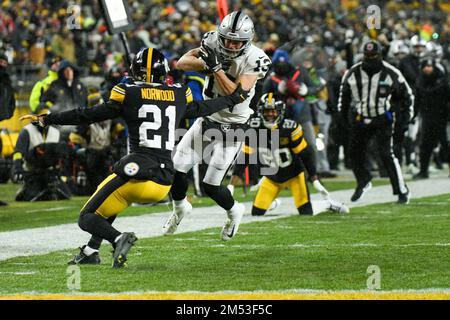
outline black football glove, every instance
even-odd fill
[[[246,100],[249,94],[249,91],[244,91],[240,83],[239,84],[233,93],[229,96],[235,104],[237,104],[241,103]]]
[[[207,71],[214,72],[214,73],[219,71],[222,70],[222,65],[217,55],[214,50],[207,46],[202,46],[199,52],[199,57],[205,62],[205,66],[207,70]]]

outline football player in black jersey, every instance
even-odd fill
[[[173,181],[174,171],[171,155],[175,141],[175,131],[178,127],[181,119],[202,117],[233,106],[245,100],[248,94],[239,87],[230,95],[207,101],[194,101],[189,87],[180,84],[166,85],[165,79],[169,69],[168,62],[160,51],[150,48],[140,50],[133,60],[130,69],[134,84],[119,84],[112,88],[108,102],[91,108],[81,108],[59,113],[36,116],[29,115],[21,118],[34,120],[41,126],[56,124],[69,125],[88,124],[118,117],[122,117],[127,124],[129,131],[130,154],[124,157],[114,165],[113,173],[103,181],[81,210],[78,223],[81,229],[93,235],[91,240],[69,264],[88,263],[95,264],[100,263],[98,252],[102,238],[107,240],[114,246],[113,267],[122,267],[126,260],[126,255],[137,238],[134,233],[128,232],[121,233],[110,225],[116,216],[133,202],[158,202],[166,197]]]
[[[307,143],[300,125],[292,120],[284,118],[285,104],[282,100],[276,100],[272,92],[262,95],[258,108],[258,116],[251,119],[249,124],[251,128],[260,129],[278,130],[278,144],[271,141],[272,134],[267,135],[268,148],[258,148],[259,158],[263,161],[262,165],[276,166],[275,173],[263,177],[253,204],[252,215],[264,215],[278,195],[280,191],[287,187],[291,190],[295,204],[300,214],[312,215],[328,209],[337,212],[346,213],[350,210],[343,204],[329,198],[328,192],[318,180],[313,158],[313,150]],[[325,200],[317,202],[317,209],[313,211],[305,175],[305,168],[308,173],[315,189],[321,193]]]

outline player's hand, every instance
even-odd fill
[[[233,101],[236,104],[242,103],[244,101],[248,98],[249,91],[245,91],[242,87],[241,83],[239,83],[237,87],[233,93],[229,96]]]
[[[287,88],[286,81],[284,80],[282,81],[278,84],[277,90],[278,88],[279,93],[284,94],[287,92]]]
[[[207,46],[202,46],[199,51],[199,56],[205,63],[205,69],[215,73],[221,70],[222,70],[222,65],[217,55],[213,49]]]
[[[316,191],[318,191],[325,200],[329,199],[329,193],[326,189],[321,183],[319,179],[315,178],[317,179],[313,180],[313,185]]]
[[[46,114],[36,115],[32,115],[28,114],[30,115],[25,115],[19,118],[20,121],[29,120],[31,120],[31,124],[32,123],[37,126],[43,127],[47,126],[45,124],[44,117],[45,119]]]

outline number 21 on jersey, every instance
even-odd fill
[[[164,117],[161,108],[153,104],[144,104],[138,111],[138,117],[141,119],[147,119],[150,113],[153,117],[153,121],[145,121],[140,125],[139,130],[140,141],[139,145],[143,147],[162,149],[163,148],[172,152],[175,142],[176,107],[171,105],[164,109]],[[168,141],[163,141],[162,135],[156,133],[163,133],[168,131]],[[151,130],[154,134],[149,138]]]

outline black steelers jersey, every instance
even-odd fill
[[[59,113],[52,113],[46,116],[44,120],[46,125],[55,124],[66,125],[87,124],[120,117],[126,122],[129,132],[130,154],[140,154],[141,159],[150,158],[152,162],[160,164],[161,168],[173,168],[171,157],[175,142],[175,132],[178,128],[182,118],[195,118],[205,116],[226,108],[232,107],[236,102],[232,95],[206,101],[193,101],[192,93],[189,87],[179,84],[169,85],[138,82],[134,84],[118,84],[111,91],[109,102],[90,108],[81,108]]]
[[[265,176],[277,183],[284,182],[299,175],[305,169],[302,160],[299,155],[308,146],[303,136],[303,131],[300,125],[294,121],[289,119],[284,119],[272,130],[278,130],[278,143],[274,143],[270,130],[265,127],[260,117],[255,117],[250,119],[249,123],[249,127],[267,133],[257,138],[259,139],[257,147],[258,159],[261,166],[274,167],[276,173]],[[261,139],[267,139],[263,145]],[[252,149],[255,148],[251,146],[246,146]],[[254,153],[256,150],[252,150]]]

